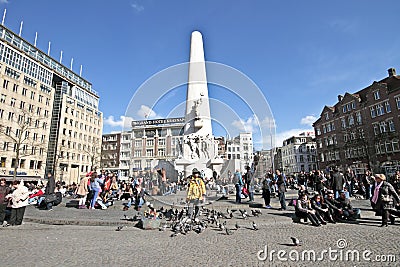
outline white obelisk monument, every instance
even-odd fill
[[[202,36],[200,32],[194,31],[191,36],[190,59],[189,66],[186,105],[183,146],[183,154],[181,159],[176,160],[176,166],[184,166],[185,176],[190,175],[193,168],[204,171],[208,177],[212,172],[211,165],[221,165],[220,160],[215,161],[218,149],[212,133],[212,129],[206,72],[206,67],[205,62]]]

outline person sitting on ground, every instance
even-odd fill
[[[145,192],[144,188],[141,187],[139,183],[137,183],[133,186],[135,187],[133,191],[132,197],[130,198],[128,202],[123,209],[125,211],[129,209],[132,204],[134,204],[135,210],[140,211],[140,210],[142,206],[145,202],[145,197],[144,199]]]
[[[122,186],[120,194],[119,200],[124,200],[122,199],[129,200],[132,196],[133,192],[132,188],[128,184],[124,183]]]
[[[333,218],[329,210],[328,206],[324,201],[323,197],[319,194],[317,194],[319,193],[315,194],[311,201],[311,206],[315,211],[316,209],[317,214],[322,220],[331,222],[332,223],[336,223]]]
[[[340,204],[334,197],[334,191],[332,190],[327,190],[327,192],[324,202],[325,200],[325,203],[328,207],[330,213],[335,221],[341,220],[342,214],[343,216],[343,211],[339,208]]]
[[[336,200],[338,201],[339,205],[339,209],[341,209],[343,213],[343,215],[342,217],[346,220],[354,220],[360,218],[360,209],[356,208],[353,208],[352,206],[349,198],[346,198],[346,192],[343,190],[339,192],[339,196]]]
[[[29,195],[29,198],[28,203],[31,205],[37,204],[40,196],[44,195],[45,191],[45,188],[43,186],[39,185],[38,185],[36,189]]]
[[[300,218],[308,218],[311,222],[313,226],[320,226],[321,224],[319,219],[316,214],[316,211],[312,209],[310,202],[308,198],[307,194],[302,194],[297,201],[295,210],[295,215]]]

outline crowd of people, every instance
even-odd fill
[[[235,185],[235,201],[239,205],[245,197],[248,202],[254,202],[255,189],[260,187],[265,209],[271,209],[271,197],[277,196],[279,203],[279,210],[287,210],[286,192],[289,188],[298,190],[298,198],[290,201],[289,205],[293,205],[295,209],[294,220],[300,221],[300,219],[308,220],[315,226],[342,221],[357,220],[361,215],[359,209],[353,207],[350,198],[354,196],[370,200],[371,206],[378,216],[382,217],[382,226],[388,226],[389,222],[394,224],[395,217],[399,216],[400,170],[388,182],[386,176],[382,174],[373,174],[368,170],[360,176],[356,176],[350,169],[342,173],[335,167],[330,173],[317,170],[309,173],[301,172],[294,176],[287,177],[278,168],[275,173],[269,172],[261,179],[255,179],[253,168],[247,167],[243,174],[238,169],[225,180],[214,177],[206,178],[201,171],[194,169],[192,175],[172,182],[167,178],[163,169],[144,174],[140,173],[128,181],[120,181],[116,174],[104,171],[88,173],[78,184],[65,185],[65,183],[57,182],[50,172],[44,182],[35,183],[24,183],[24,181],[15,181],[9,186],[3,178],[0,182],[0,223],[6,222],[4,226],[22,224],[26,205],[35,205],[39,208],[51,211],[54,205],[59,204],[64,196],[78,199],[78,209],[105,209],[114,204],[114,200],[126,200],[123,204],[123,210],[127,210],[133,206],[135,210],[139,211],[145,203],[147,195],[166,195],[176,193],[182,189],[188,192],[187,202],[196,208],[205,195],[206,189],[215,189],[219,192],[225,192],[226,184],[231,183]],[[8,211],[8,221],[4,220]]]

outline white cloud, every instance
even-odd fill
[[[144,6],[141,5],[135,2],[131,4],[132,9],[133,8],[138,12],[142,12],[144,10]]]
[[[314,130],[312,129],[293,129],[279,133],[276,133],[275,138],[275,145],[276,147],[280,147],[283,145],[283,141],[289,138],[294,136],[298,136],[300,133],[307,132],[314,132]]]
[[[6,4],[10,2],[7,0],[0,0],[0,4]]]
[[[140,109],[137,112],[137,114],[140,118],[145,119],[153,118],[157,117],[157,114],[149,107],[145,105],[141,105]]]
[[[312,125],[317,119],[316,117],[312,115],[309,115],[307,116],[303,118],[302,118],[300,123],[303,125],[305,125],[312,126]]]
[[[131,127],[132,118],[128,117],[122,116],[119,117],[119,120],[115,120],[114,116],[111,115],[109,116],[103,120],[103,124],[106,125],[108,125],[112,127],[125,127],[123,128]]]
[[[245,121],[242,119],[236,120],[232,122],[232,125],[240,131],[245,132],[253,132],[257,129],[257,125],[258,125],[256,120],[254,117],[250,117]]]

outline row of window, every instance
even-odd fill
[[[391,111],[391,109],[389,101],[384,101],[386,102],[380,103],[370,107],[370,110],[371,118],[375,118],[375,117],[384,115],[386,113],[390,113]]]
[[[24,169],[28,167],[27,163],[26,165],[27,160],[25,159],[20,159],[18,165],[16,159],[14,158],[11,159],[11,165],[9,166],[7,166],[7,157],[1,157],[0,164],[1,167],[4,168],[9,168],[7,167],[13,168],[17,167],[21,169]],[[39,170],[41,169],[43,164],[42,161],[34,160],[30,160],[29,163],[29,169],[34,170]]]
[[[373,124],[374,134],[377,135],[384,133],[390,132],[394,132],[396,131],[394,121],[391,119],[390,119],[386,121],[382,121],[378,123],[375,123]]]
[[[391,141],[379,142],[375,144],[375,150],[376,154],[382,154],[394,152],[399,152],[400,150],[399,140],[395,139]]]
[[[74,116],[79,119],[79,116],[81,120],[84,120],[97,125],[100,125],[100,120],[83,112],[83,111],[76,110],[70,107],[66,107],[65,110],[65,114],[70,114],[73,116]],[[82,108],[82,109],[84,108],[78,105],[78,107]],[[71,127],[72,125],[72,119],[71,121]],[[66,123],[65,121],[64,123]]]
[[[20,144],[19,151],[22,154],[36,155],[40,155],[40,156],[44,155],[44,149],[43,147],[39,147],[26,144]],[[2,147],[3,151],[10,151],[17,152],[18,147],[16,143],[7,142],[3,142],[3,146]]]
[[[13,67],[34,78],[48,85],[51,85],[52,77],[52,73],[38,64],[34,62],[28,58],[15,51],[11,48],[0,43],[0,59],[8,65]]]
[[[79,129],[82,130],[87,131],[85,132],[92,133],[98,135],[100,134],[100,129],[98,129],[89,125],[85,124],[82,122],[79,123],[80,122],[76,121],[74,123],[73,119],[68,119],[66,116],[64,119],[64,124],[70,123],[68,124],[73,127],[78,128],[78,124],[79,124]],[[66,132],[67,129],[66,130],[64,127],[63,132]],[[69,130],[70,133],[72,133],[72,130]],[[76,136],[76,131],[74,136],[75,138]]]
[[[82,139],[83,136],[83,140],[86,141],[92,142],[92,141],[98,143],[100,138],[98,138],[98,137],[85,134],[79,133],[79,135],[77,131],[68,130],[65,128],[64,127],[62,133],[64,136],[68,136],[70,137]]]
[[[1,94],[0,101],[2,103],[6,103],[7,95],[5,94]],[[41,96],[39,93],[37,101],[40,103],[43,103],[44,98],[42,94]],[[35,100],[35,95],[37,94],[33,91],[31,91],[30,94],[30,98],[31,100]],[[10,105],[14,107],[16,102],[16,100],[13,96],[10,101]],[[27,96],[27,93],[28,89],[24,88],[22,90],[22,94],[23,96]],[[50,99],[46,97],[46,101],[45,102],[46,106],[50,106]],[[18,89],[18,85],[14,85],[13,88],[13,92],[16,92],[17,94]],[[21,103],[20,108],[22,109],[25,104],[25,102],[21,100]],[[6,80],[3,81],[6,82]],[[4,87],[4,82],[3,85]]]

